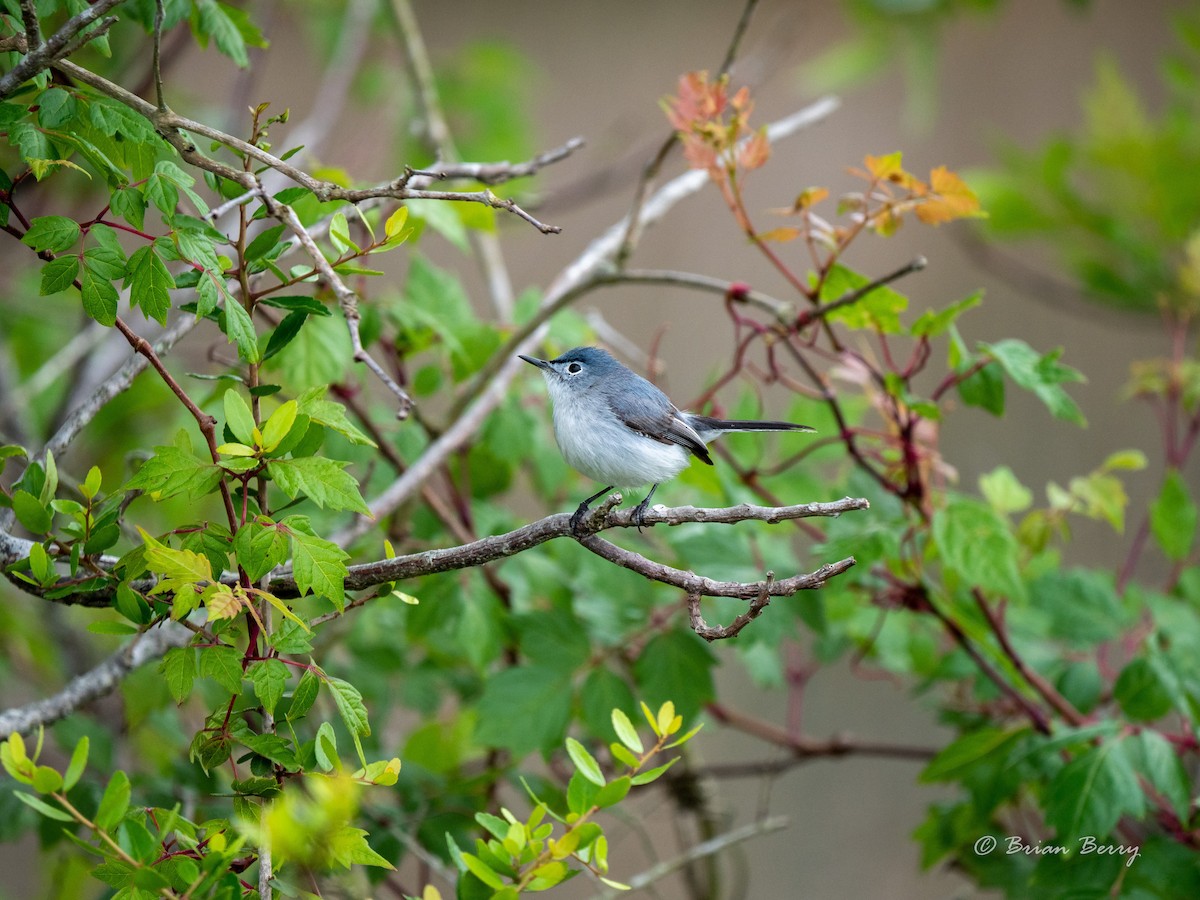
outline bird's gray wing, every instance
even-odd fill
[[[663,443],[672,443],[682,446],[707,465],[714,465],[704,442],[696,431],[662,392],[655,388],[656,393],[611,393],[605,398],[614,415],[633,431]]]

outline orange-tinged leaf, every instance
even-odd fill
[[[915,210],[917,217],[923,222],[936,225],[956,219],[980,214],[980,204],[976,195],[957,174],[942,166],[931,171],[930,185],[932,192]]]
[[[761,167],[768,159],[770,155],[770,147],[765,128],[759,130],[744,143],[738,150],[738,162],[741,167],[747,170],[751,170]]]
[[[809,209],[829,196],[829,189],[821,187],[807,187],[796,197],[792,208],[794,212],[798,212]]]
[[[879,180],[890,179],[904,171],[901,164],[902,160],[902,153],[899,151],[879,157],[868,155],[864,158],[864,163],[871,176]]]
[[[782,226],[757,235],[758,240],[781,242],[788,242],[793,240],[800,236],[801,230],[795,227],[789,226]]]

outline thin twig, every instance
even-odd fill
[[[774,573],[769,571],[762,588],[744,613],[740,614],[727,626],[709,626],[703,618],[701,611],[702,596],[697,593],[689,593],[686,600],[691,626],[695,633],[708,642],[736,637],[750,622],[764,612],[770,602],[770,587],[774,580]]]
[[[363,363],[397,397],[398,405],[396,417],[405,420],[411,411],[413,402],[409,395],[379,364],[363,346],[360,331],[360,314],[358,308],[358,296],[344,281],[325,257],[290,205],[278,203],[264,195],[264,201],[270,214],[290,229],[310,256],[316,268],[334,291],[344,316],[352,343],[354,360]]]
[[[774,724],[748,715],[735,708],[711,702],[705,709],[716,721],[788,751],[790,758],[776,763],[781,771],[797,761],[851,755],[867,755],[918,760],[930,760],[938,752],[933,748],[865,741],[846,735],[837,735],[823,739],[814,739],[794,734]],[[705,767],[704,772],[725,777],[743,777],[773,773],[773,765],[760,763]]]
[[[30,23],[26,19],[25,56],[12,69],[0,78],[0,100],[14,92],[24,83],[48,67],[57,63],[63,54],[78,47],[73,41],[93,24],[100,20],[112,9],[125,0],[98,0],[69,19],[46,41],[35,46],[36,30],[36,16],[34,20],[32,36],[30,32]],[[88,40],[99,35],[93,33],[86,36]],[[23,14],[26,8],[22,3]]]
[[[614,256],[615,263],[621,268],[631,255],[640,237],[643,223],[641,213],[651,184],[658,175],[670,152],[679,140],[676,132],[671,132],[644,168],[635,187],[634,194],[621,239]],[[718,73],[718,78],[728,73],[732,66],[759,0],[746,0]]]
[[[972,596],[996,637],[1005,655],[1027,683],[1071,725],[1080,726],[1086,723],[1087,719],[1060,693],[1035,670],[1030,667],[1016,650],[1011,641],[1001,612],[988,603],[981,590],[977,587],[972,589]]]

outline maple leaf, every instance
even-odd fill
[[[976,195],[957,174],[951,171],[943,165],[931,171],[930,184],[930,193],[916,208],[915,213],[922,222],[935,225],[961,218],[981,215],[980,204]]]

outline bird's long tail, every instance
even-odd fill
[[[812,426],[780,421],[736,420],[725,420],[704,416],[692,415],[688,421],[706,443],[723,433],[738,431],[793,431],[812,432],[816,430]]]

